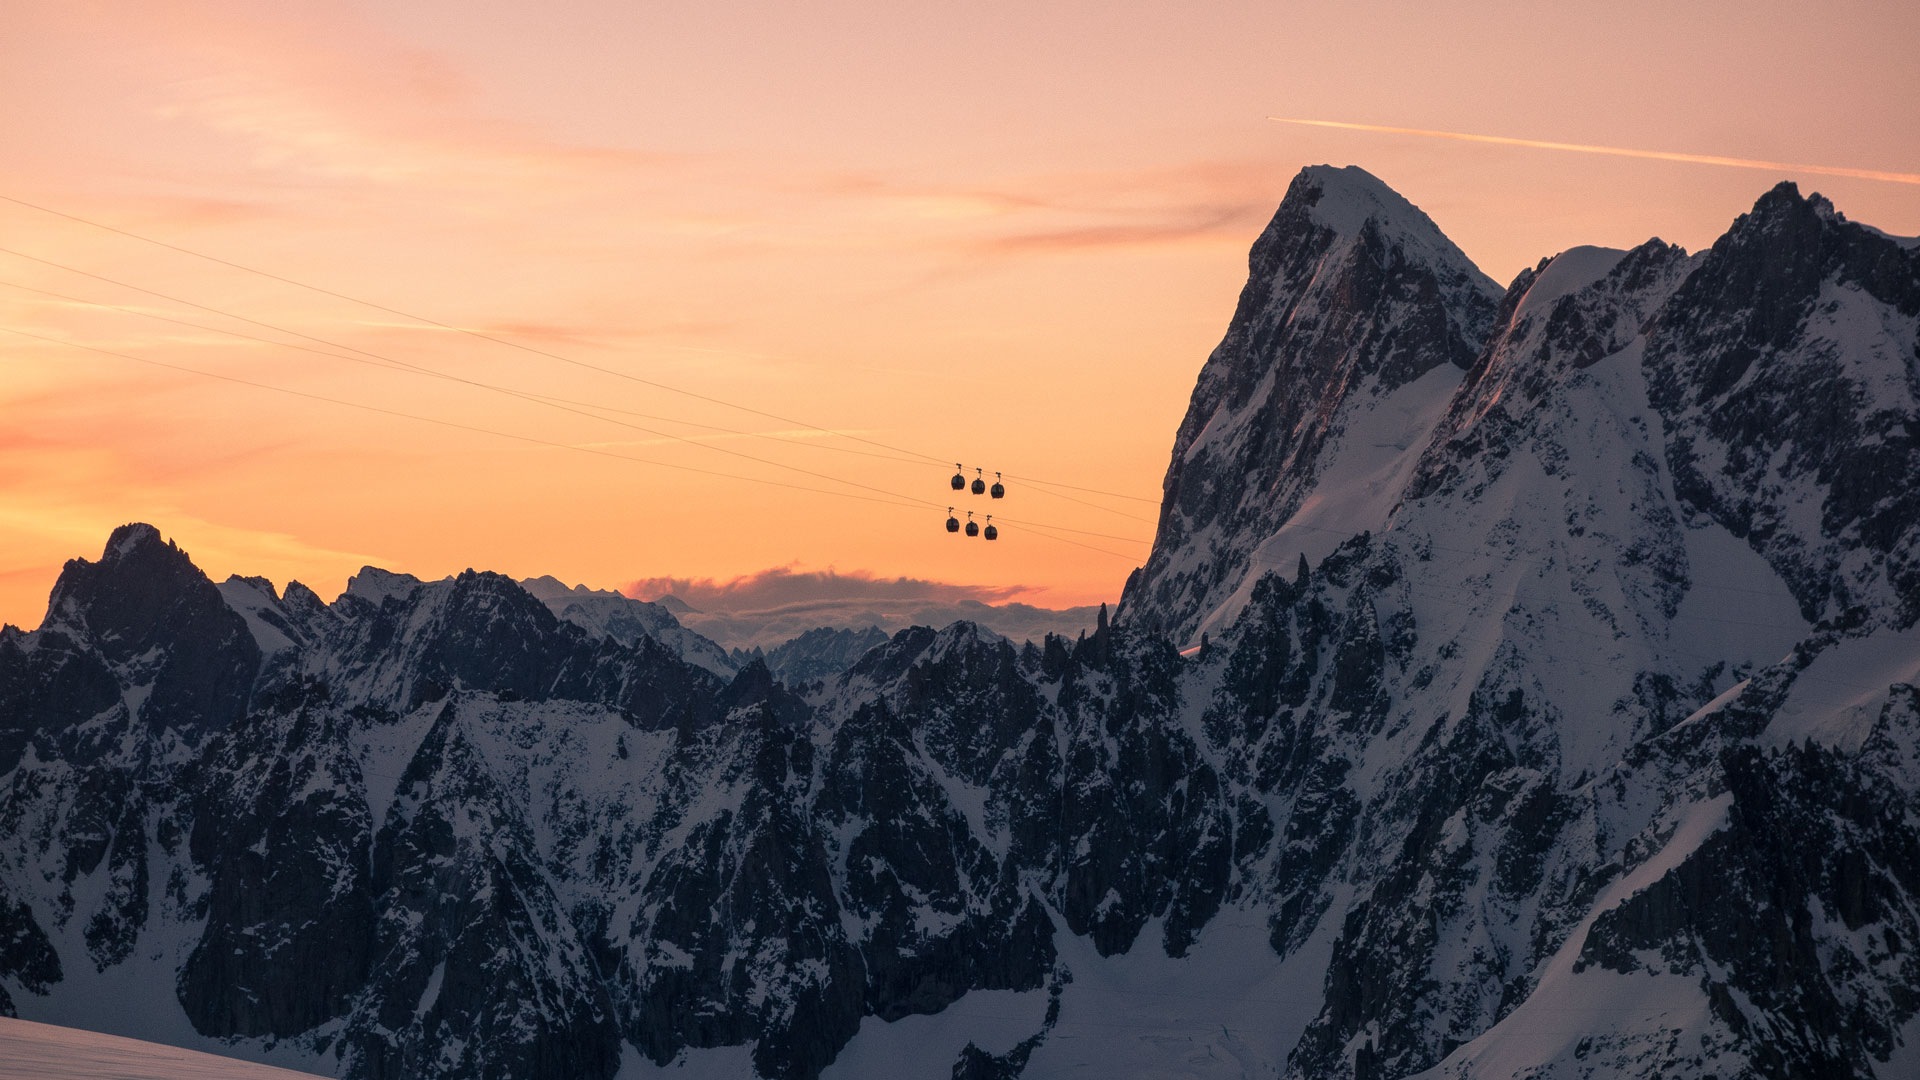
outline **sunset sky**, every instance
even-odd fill
[[[1168,451],[1196,372],[1231,314],[1251,242],[1302,165],[1361,164],[1420,206],[1497,281],[1576,243],[1628,246],[1653,236],[1700,248],[1780,178],[1826,194],[1849,216],[1902,236],[1920,233],[1920,184],[1272,122],[1275,116],[1905,174],[1920,173],[1920,4],[1874,3],[1353,4],[524,2],[109,4],[7,0],[0,49],[0,402],[0,621],[36,626],[63,560],[96,556],[113,525],[152,521],[209,571],[301,579],[329,598],[366,562],[433,578],[471,566],[610,587],[651,578],[734,578],[778,567],[931,579],[1054,608],[1111,599],[1146,553]],[[1008,500],[958,503],[1006,520],[995,546],[942,531],[953,461],[1015,476]],[[46,213],[47,208],[328,290],[336,297]]]

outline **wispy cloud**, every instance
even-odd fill
[[[1076,251],[1120,247],[1169,246],[1227,241],[1244,246],[1246,229],[1259,223],[1266,210],[1264,204],[1250,202],[1236,206],[1209,209],[1189,220],[1095,225],[1036,230],[989,237],[978,242],[981,250],[1008,254]]]
[[[1272,203],[1274,188],[1287,167],[1275,161],[1195,161],[1177,165],[1019,177],[993,184],[916,185],[870,177],[838,177],[821,184],[822,192],[839,198],[873,200],[884,207],[901,207],[931,228],[942,230],[950,245],[974,255],[1017,256],[1130,247],[1181,246],[1230,238],[1243,244],[1247,228],[1256,227]]]
[[[406,42],[376,21],[337,11],[328,19],[279,19],[264,11],[212,10],[199,5],[158,2],[111,10],[120,47],[131,57],[140,55],[129,43],[143,43],[146,59],[163,76],[166,95],[146,102],[154,119],[219,135],[249,165],[253,190],[317,185],[348,193],[354,185],[411,186],[464,197],[559,195],[685,158],[644,148],[575,142],[553,137],[534,125],[485,115],[476,106],[486,89],[447,55]],[[164,217],[201,217],[203,223],[252,211],[248,205],[184,199],[156,208]],[[60,15],[76,34],[107,13],[77,4],[74,13]]]
[[[315,179],[422,185],[438,191],[519,192],[598,181],[609,173],[652,167],[676,160],[667,156],[622,148],[567,145],[504,124],[473,121],[425,124],[417,98],[415,112],[384,115],[368,107],[361,94],[316,93],[311,85],[280,82],[258,71],[201,80],[182,88],[182,99],[162,115],[196,122],[250,144],[257,165]],[[364,90],[379,94],[378,76],[355,73]]]

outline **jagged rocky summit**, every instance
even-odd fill
[[[1082,638],[1014,644],[967,623],[905,630],[867,649],[823,637],[793,652],[842,670],[779,679],[766,661],[673,638],[671,614],[559,586],[471,572],[439,583],[368,570],[335,602],[252,578],[213,584],[151,526],[116,530],[99,560],[69,563],[38,631],[0,630],[0,1003],[20,1015],[206,1047],[346,1077],[878,1076],[1695,1077],[1906,1077],[1920,1074],[1920,504],[1920,246],[1848,221],[1822,198],[1777,186],[1708,250],[1573,248],[1496,289],[1419,211],[1360,169],[1305,169],[1255,247],[1240,305],[1177,434],[1156,546],[1113,617]]]

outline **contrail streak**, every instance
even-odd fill
[[[1380,125],[1269,116],[1269,120],[1289,124],[1378,133],[1384,133],[1573,152],[1781,172],[1791,172],[1920,185],[1920,174],[1841,167],[1776,162],[1720,156],[1581,144]]]

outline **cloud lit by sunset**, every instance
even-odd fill
[[[0,621],[35,626],[63,559],[93,555],[116,524],[153,521],[217,579],[235,571],[305,581],[329,599],[367,562],[430,578],[472,566],[613,588],[640,578],[736,580],[778,566],[930,581],[1055,608],[1111,600],[1148,551],[1171,434],[1245,279],[1247,249],[1302,164],[1359,162],[1420,205],[1496,280],[1574,243],[1708,242],[1776,179],[1800,179],[1857,219],[1920,234],[1920,203],[1895,178],[1920,170],[1919,15],[1895,5],[1841,5],[1818,42],[1770,30],[1796,8],[1630,6],[1629,16],[1377,4],[1299,11],[1265,4],[1049,6],[660,4],[470,5],[420,4],[35,4],[12,7],[0,57],[1,196],[0,395]],[[1703,147],[1780,173],[1689,168],[1674,160],[1530,152],[1522,146],[1379,135],[1413,130],[1541,132],[1586,147]],[[948,491],[954,462],[1013,477],[1004,505]],[[948,506],[997,515],[999,543],[968,543],[943,531]],[[1395,118],[1407,129],[1277,125],[1272,114]],[[1832,161],[1855,171],[1773,165]]]

